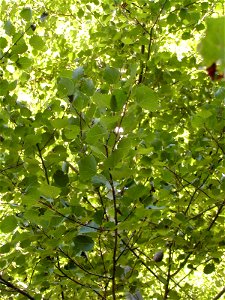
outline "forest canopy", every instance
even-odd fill
[[[150,0],[122,1],[118,0],[14,1],[2,0],[0,20],[0,217],[0,283],[1,299],[33,299],[37,300],[80,299],[174,300],[178,299],[209,300],[223,299],[225,292],[225,233],[224,229],[225,183],[225,110],[225,28],[224,5],[223,0]]]

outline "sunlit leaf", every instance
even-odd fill
[[[32,60],[27,57],[23,57],[19,58],[17,62],[17,66],[22,69],[26,69],[30,67],[32,64]]]
[[[51,186],[47,184],[42,184],[38,189],[40,193],[41,194],[48,198],[54,199],[55,198],[59,195],[60,191],[61,191],[60,188],[53,186]]]
[[[219,18],[207,18],[206,23],[207,27],[205,36],[202,40],[199,46],[199,49],[202,56],[204,60],[205,65],[208,66],[212,65],[212,63],[219,61],[222,65],[224,68],[225,64],[225,55],[224,57],[225,49],[225,26],[224,28],[225,21],[225,17],[221,17]]]
[[[43,40],[40,36],[36,35],[34,35],[30,38],[29,42],[32,47],[37,50],[44,50],[45,44]]]
[[[0,37],[0,48],[3,49],[8,45],[6,44],[8,44],[6,39],[4,37]]]
[[[17,225],[17,221],[15,217],[11,215],[6,217],[2,220],[1,219],[0,226],[0,231],[2,231],[4,233],[8,233],[12,232],[16,228],[18,224]]]
[[[25,8],[20,12],[20,16],[26,21],[30,21],[32,17],[32,12],[30,8]]]

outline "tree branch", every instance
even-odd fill
[[[211,300],[216,300],[220,298],[221,298],[221,297],[225,292],[225,286],[224,288]]]
[[[112,191],[113,198],[114,216],[115,229],[114,232],[114,244],[113,253],[113,257],[112,264],[113,262],[112,279],[112,294],[113,300],[116,300],[116,294],[117,290],[116,283],[116,272],[117,260],[116,255],[117,257],[118,238],[118,231],[117,224],[118,226],[117,212],[117,208],[116,193],[113,180],[112,174],[110,172],[110,183]]]
[[[33,297],[25,291],[16,286],[12,283],[3,278],[1,274],[0,276],[0,284],[3,284],[10,288],[16,292],[24,296],[29,299],[34,300],[36,299]]]

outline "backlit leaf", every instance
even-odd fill
[[[40,36],[36,35],[34,35],[30,38],[29,42],[32,47],[37,50],[42,50],[40,51],[44,50],[45,44],[43,40]]]
[[[11,215],[6,217],[2,220],[1,219],[0,226],[0,231],[2,231],[4,233],[9,233],[13,231],[15,228],[16,230],[17,225],[17,221],[15,217]]]
[[[30,21],[32,17],[32,12],[30,8],[25,8],[20,12],[20,16],[26,21]]]

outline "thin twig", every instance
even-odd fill
[[[172,260],[172,242],[169,246],[169,256],[168,265],[167,278],[165,286],[164,297],[163,299],[165,300],[168,299],[169,293],[169,286],[171,278],[171,274]]]
[[[88,285],[86,285],[79,281],[71,277],[67,274],[59,267],[56,264],[56,267],[64,276],[65,277],[75,283],[83,287],[91,289],[91,290],[99,296],[102,298],[100,299],[104,299],[102,295],[92,287]]]
[[[205,126],[206,131],[207,131],[212,139],[216,144],[218,148],[222,151],[223,154],[225,154],[225,150],[223,148],[219,143],[217,139],[213,136],[209,129]]]
[[[24,164],[24,162],[20,162],[22,163],[18,163],[15,165],[10,166],[3,168],[5,169],[0,170],[0,173],[2,173],[10,169],[16,168]]]
[[[118,238],[118,227],[117,229],[118,222],[117,213],[118,215],[117,208],[117,204],[116,193],[112,175],[110,172],[110,183],[112,191],[113,198],[114,216],[115,229],[114,232],[114,244],[113,253],[113,257],[112,264],[113,262],[112,277],[112,294],[113,300],[116,300],[116,294],[117,290],[116,283],[116,272],[117,260],[116,255],[117,257]]]
[[[71,222],[77,224],[81,226],[83,226],[94,229],[97,231],[103,232],[104,231],[110,231],[112,230],[100,227],[99,228],[97,227],[86,224],[83,223],[79,221],[74,219],[74,218],[67,216],[63,214],[56,209],[49,203],[47,203],[41,200],[39,200],[39,204],[40,203],[52,210],[59,215]]]
[[[60,252],[66,257],[70,260],[80,269],[86,273],[93,276],[100,278],[107,279],[111,279],[110,277],[99,274],[94,274],[96,273],[91,272],[86,269],[81,265],[74,260],[71,256],[59,247],[58,249],[59,251]]]
[[[46,180],[48,185],[50,184],[48,176],[47,167],[46,169],[45,163],[43,159],[43,157],[41,151],[41,150],[38,143],[36,145],[38,150],[40,159],[41,159],[42,165],[44,172]]]
[[[216,221],[223,209],[225,204],[225,200],[224,200],[221,205],[220,205],[216,214],[209,226],[208,225],[207,231],[210,231],[213,226],[214,225]]]

